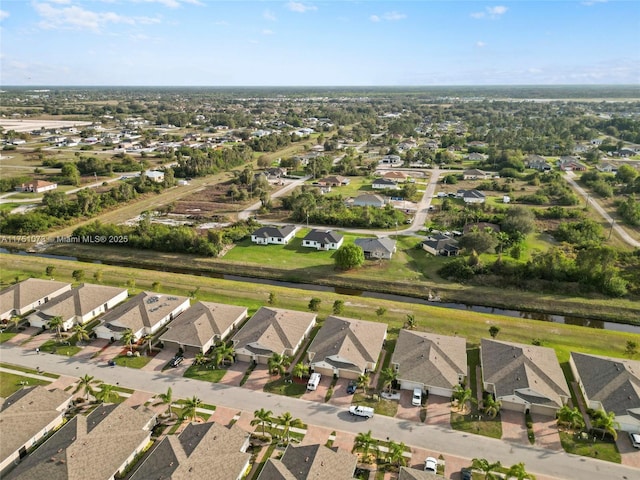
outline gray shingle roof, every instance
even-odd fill
[[[406,467],[401,467],[399,473],[398,480],[442,480],[443,477],[439,475],[433,473]]]
[[[252,233],[252,236],[263,238],[285,238],[289,235],[294,231],[297,227],[290,225],[278,227],[269,226],[262,227]]]
[[[347,480],[353,478],[357,462],[356,456],[344,450],[336,448],[332,449],[318,444],[297,446],[290,443],[280,460],[269,459],[257,480]]]
[[[178,436],[172,435],[165,437],[144,461],[129,480],[154,480],[158,479],[187,480],[232,480],[240,477],[245,470],[252,456],[244,451],[248,443],[248,434],[235,425],[229,428],[216,423],[206,423],[202,424],[190,424]]]
[[[450,389],[459,383],[459,375],[466,376],[467,368],[466,339],[459,337],[445,336],[431,333],[411,331],[402,329],[399,333],[395,349],[391,359],[391,365],[398,365],[398,379],[423,384],[428,387],[430,386]]]
[[[333,243],[338,243],[343,237],[342,235],[336,232],[331,230],[327,230],[313,229],[305,236],[303,240],[314,241],[324,244]]]
[[[285,350],[295,348],[303,338],[306,331],[316,321],[316,314],[305,312],[267,307],[261,307],[247,322],[233,338],[236,351],[244,349],[262,354],[267,352],[283,354]]]
[[[112,477],[135,450],[147,443],[150,438],[150,429],[153,425],[156,414],[145,408],[133,408],[123,404],[101,405],[87,416],[77,415],[61,428],[6,476],[7,480],[15,479],[26,480],[104,480]]]
[[[20,448],[32,438],[63,413],[71,398],[66,392],[57,389],[50,391],[41,386],[37,386],[19,390],[3,401],[0,407],[0,431],[4,432],[0,444],[0,461],[5,459]]]
[[[182,345],[201,347],[215,338],[221,339],[222,334],[226,332],[234,323],[245,318],[247,314],[247,308],[243,307],[209,302],[197,302],[178,317],[170,326],[167,332],[161,336],[161,340],[173,341]]]
[[[321,362],[341,368],[345,368],[363,373],[369,363],[376,363],[385,339],[387,330],[387,325],[383,323],[366,321],[333,316],[328,316],[308,349],[310,360],[314,364]]]
[[[361,247],[365,253],[370,252],[374,252],[381,251],[390,254],[395,252],[396,246],[396,241],[384,236],[383,238],[359,238],[354,241],[356,245]]]
[[[66,287],[70,288],[70,284],[58,281],[30,278],[4,289],[0,293],[0,313],[8,312],[14,309],[19,310]]]
[[[630,410],[640,410],[640,361],[599,356],[572,352],[571,355],[588,399],[600,402],[607,412],[612,411],[618,416],[628,414]]]
[[[505,397],[514,395],[524,400],[538,399],[536,403],[561,407],[564,399],[570,396],[568,387],[554,350],[550,348],[492,340],[482,338],[481,343],[481,355],[483,375],[483,381],[495,385],[495,394],[497,398]]]

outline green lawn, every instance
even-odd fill
[[[326,196],[336,196],[340,195],[344,198],[355,197],[364,193],[369,193],[373,191],[371,184],[372,184],[373,179],[362,177],[348,177],[350,181],[349,185],[337,187],[332,187],[331,192],[327,193]]]
[[[51,382],[47,381],[5,372],[0,372],[0,397],[5,398],[19,390],[25,386],[47,385]]]
[[[141,368],[145,366],[150,361],[152,357],[142,355],[137,357],[133,356],[119,355],[113,359],[117,365],[132,368]]]
[[[17,333],[11,332],[1,332],[0,335],[0,343],[3,343],[14,337]]]
[[[373,407],[376,414],[378,414],[393,417],[396,415],[398,407],[398,402],[384,399],[380,397],[367,394],[366,396],[360,392],[353,395],[352,404],[362,406]]]
[[[564,450],[568,453],[595,458],[616,463],[621,463],[621,456],[614,442],[603,441],[597,436],[594,442],[593,437],[587,436],[587,439],[583,439],[571,433],[560,431],[560,439]]]
[[[453,411],[451,414],[451,425],[453,429],[498,439],[502,438],[502,429],[499,415],[494,419],[489,418],[485,415],[482,416],[482,420],[477,420],[477,412],[473,412],[468,415],[462,415]]]
[[[3,363],[0,362],[0,367],[13,370],[32,374],[36,375],[45,376],[50,378],[55,379],[59,378],[60,376],[52,373],[39,371],[25,367],[11,364]]]
[[[293,382],[289,383],[283,376],[277,379],[269,382],[265,385],[264,390],[265,392],[275,394],[293,397],[297,398],[303,395],[306,391],[306,384]]]
[[[73,342],[62,341],[58,341],[51,339],[39,346],[41,352],[46,353],[53,353],[68,356],[72,356],[79,352],[81,348],[73,344]]]
[[[191,365],[186,371],[183,376],[189,378],[205,381],[213,383],[217,383],[222,380],[222,379],[226,373],[227,369],[223,368],[214,368],[213,364],[207,364],[205,365]]]

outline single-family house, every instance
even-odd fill
[[[249,434],[235,424],[229,428],[218,423],[209,422],[200,424],[192,423],[186,426],[179,435],[169,435],[164,437],[129,478],[131,480],[170,479],[209,480],[239,480],[245,477],[251,458],[251,454],[246,452],[249,446]]]
[[[267,177],[267,179],[271,180],[275,179],[279,179],[286,176],[288,171],[287,168],[283,167],[275,167],[271,168],[267,168],[264,172]]]
[[[129,300],[118,306],[103,316],[101,324],[93,330],[99,338],[120,340],[124,332],[130,329],[134,333],[134,342],[146,335],[153,335],[165,325],[189,308],[190,303],[189,298],[150,292],[142,292]]]
[[[28,316],[28,320],[32,326],[40,328],[47,328],[52,318],[60,317],[63,322],[61,329],[65,331],[72,329],[75,324],[83,325],[119,304],[127,299],[128,295],[127,289],[93,284],[82,284],[77,287],[60,295],[47,303],[36,308],[34,313]]]
[[[352,206],[361,206],[365,207],[369,206],[373,207],[380,208],[384,207],[387,203],[386,199],[380,195],[376,194],[362,194],[353,199]]]
[[[373,181],[372,186],[373,189],[380,189],[399,190],[400,188],[395,181],[389,179],[383,178],[378,178]]]
[[[260,245],[275,244],[286,245],[295,235],[298,229],[298,227],[291,225],[277,227],[275,226],[268,226],[262,227],[252,233],[251,238],[252,242]]]
[[[206,353],[217,343],[223,340],[247,318],[247,307],[208,302],[197,302],[180,315],[169,325],[168,330],[159,338],[166,346],[181,349],[186,352],[201,353]]]
[[[312,229],[302,240],[302,247],[314,248],[318,250],[337,250],[342,246],[344,239],[343,235],[331,230]]]
[[[480,141],[470,141],[472,142],[468,142],[467,145],[468,147],[477,148],[485,148],[488,146],[487,143]]]
[[[635,433],[640,433],[640,361],[571,352],[570,361],[571,369],[588,407],[597,410],[603,410],[607,413],[614,412],[616,421],[620,424],[620,430]]]
[[[338,175],[330,176],[319,179],[316,183],[321,186],[330,187],[334,187],[345,186],[350,183],[350,179],[346,177]]]
[[[379,164],[384,165],[401,165],[402,163],[401,157],[398,155],[385,155],[379,162]]]
[[[30,278],[6,288],[0,291],[0,320],[7,320],[14,316],[20,316],[29,312],[55,298],[67,291],[71,290],[71,284],[52,280],[47,280]]]
[[[401,465],[398,476],[398,480],[442,480],[442,476],[432,472],[428,471],[420,470],[413,468],[402,466]]]
[[[350,480],[354,478],[358,457],[348,451],[335,447],[330,448],[320,444],[302,445],[295,445],[291,442],[280,459],[271,458],[267,460],[257,480]]]
[[[623,148],[612,152],[613,156],[624,158],[628,158],[633,156],[637,153],[632,149],[628,148]]]
[[[144,176],[148,178],[152,181],[158,183],[162,183],[164,180],[165,176],[164,172],[160,171],[152,170],[146,170]]]
[[[551,348],[486,339],[481,339],[481,356],[480,354],[484,390],[502,402],[502,409],[536,413],[552,416],[570,399],[570,393],[564,375],[560,367],[555,351]]]
[[[79,480],[112,480],[117,474],[121,474],[147,446],[150,442],[152,430],[156,422],[156,413],[144,407],[134,408],[120,402],[120,404],[101,404],[87,416],[79,414],[72,418],[3,478],[7,480],[31,480],[54,479]]]
[[[532,154],[526,157],[525,162],[525,167],[529,168],[544,172],[546,171],[550,171],[552,168],[545,158],[541,156]]]
[[[618,169],[617,165],[614,164],[609,162],[604,162],[602,163],[596,167],[599,171],[606,173],[615,173],[619,170]]]
[[[0,444],[0,475],[4,475],[14,463],[23,458],[33,446],[63,423],[65,413],[72,399],[72,395],[60,389],[48,390],[41,386],[20,389],[2,401],[0,408],[0,423],[3,432]]]
[[[470,204],[479,204],[484,203],[486,199],[485,195],[481,192],[475,189],[469,190],[464,190],[460,189],[456,194],[457,197],[462,198],[465,203]]]
[[[261,307],[232,338],[237,360],[249,362],[253,361],[259,364],[267,364],[270,357],[275,353],[293,357],[316,324],[316,314],[305,312],[267,307]]]
[[[428,235],[427,239],[422,242],[422,248],[429,253],[436,256],[453,256],[458,255],[460,249],[457,240],[449,236],[442,233]]]
[[[483,161],[485,160],[485,156],[483,154],[476,152],[470,152],[467,158],[472,161]]]
[[[380,238],[359,238],[354,241],[355,244],[363,249],[364,254],[366,259],[391,259],[396,250],[396,241],[386,237]]]
[[[575,157],[569,156],[563,156],[558,160],[557,164],[560,170],[567,171],[585,171],[587,167],[576,159]]]
[[[376,369],[377,362],[387,334],[387,327],[386,323],[359,320],[334,316],[328,316],[307,350],[307,354],[311,369],[315,372],[330,376],[342,378],[356,379],[361,375]]]
[[[406,181],[409,179],[409,175],[403,172],[397,171],[389,171],[391,172],[386,172],[383,176],[384,179],[393,181],[393,182],[397,183],[401,183]]]
[[[488,172],[478,169],[471,169],[463,172],[463,180],[490,179],[494,177],[496,173]]]
[[[57,183],[48,182],[43,180],[33,180],[33,181],[25,183],[15,187],[15,190],[19,192],[30,193],[42,193],[54,190],[58,187]]]
[[[593,145],[598,146],[602,145],[603,141],[603,139],[599,138],[595,138],[590,141],[590,143]]]
[[[402,390],[411,390],[418,388],[431,394],[447,397],[451,396],[456,385],[461,384],[467,375],[467,365],[466,342],[465,338],[401,329],[399,333],[395,349],[389,365],[397,372],[397,380]]]

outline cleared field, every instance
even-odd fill
[[[0,127],[3,127],[6,131],[11,130],[18,132],[29,132],[34,130],[67,128],[72,127],[84,127],[92,124],[92,122],[75,120],[61,120],[29,119],[0,119]]]

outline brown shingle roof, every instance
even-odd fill
[[[315,324],[316,314],[305,312],[267,307],[261,307],[240,330],[233,338],[236,351],[243,349],[266,351],[282,354],[285,350],[295,348],[303,338],[305,333],[311,325]]]
[[[443,477],[439,475],[433,473],[406,467],[401,467],[399,473],[398,480],[442,480]]]
[[[30,278],[4,289],[0,293],[0,313],[8,312],[14,309],[19,310],[66,287],[70,288],[70,284],[58,281]]]
[[[492,340],[482,338],[481,343],[481,353],[483,376],[483,381],[494,385],[496,397],[516,396],[525,399],[530,403],[545,404],[560,407],[564,404],[562,398],[570,396],[566,380],[559,364],[555,351],[550,348]]]
[[[188,480],[232,480],[240,477],[245,470],[250,460],[251,454],[243,452],[248,444],[248,434],[235,425],[229,428],[215,423],[189,424],[179,436],[173,435],[165,437],[130,478],[130,480],[153,480],[157,479]]]
[[[466,375],[467,368],[466,339],[459,337],[445,336],[431,333],[411,331],[402,329],[399,333],[395,349],[390,363],[398,366],[398,379],[423,384],[428,387],[430,386],[450,389],[459,383],[459,375]]]
[[[318,444],[301,446],[289,445],[280,460],[269,459],[257,480],[345,480],[352,479],[355,471],[357,460],[356,456],[344,450],[338,449],[332,449]]]
[[[356,371],[363,373],[369,363],[376,363],[386,337],[387,325],[383,323],[366,321],[333,316],[328,316],[308,349],[310,359],[312,364],[325,363],[329,365]]]
[[[246,317],[248,309],[244,307],[208,302],[197,302],[177,318],[171,325],[166,333],[162,336],[161,341],[169,340],[180,344],[201,347],[210,341],[214,337],[218,339],[236,322]]]
[[[4,460],[17,450],[63,413],[71,398],[66,392],[56,389],[50,391],[40,385],[18,391],[3,401],[0,407],[0,429],[3,433],[0,443],[0,461]]]
[[[35,480],[104,480],[112,477],[135,450],[144,446],[150,438],[150,431],[156,414],[145,408],[133,408],[123,404],[116,405],[101,405],[88,416],[77,415],[66,424],[7,475],[6,479]]]

